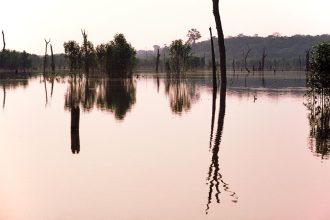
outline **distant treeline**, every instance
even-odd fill
[[[14,50],[7,50],[7,49],[3,51],[0,51],[0,70],[4,72],[7,71],[23,72],[28,71],[41,71],[43,67],[44,61],[44,56],[37,55],[33,54],[30,54],[24,51],[23,52],[19,52]],[[54,56],[55,64],[58,70],[59,69],[63,69],[68,68],[68,61],[65,59],[64,54],[55,54]],[[45,68],[50,68],[50,62],[48,62],[48,67]]]
[[[252,36],[246,36],[242,34],[235,37],[229,37],[225,39],[227,62],[227,69],[245,70],[245,67],[252,71],[253,69],[258,70],[262,64],[262,57],[264,57],[264,70],[306,70],[306,57],[307,51],[311,50],[313,46],[323,42],[330,42],[330,35],[320,35],[316,36],[304,35],[295,35],[290,37],[277,35],[277,34],[266,37]],[[8,49],[0,51],[0,71],[13,71],[24,72],[25,70],[32,71],[38,71],[42,70],[44,62],[44,56],[30,54],[24,51],[20,52]],[[135,70],[142,70],[155,71],[156,65],[157,50],[160,50],[159,68],[161,72],[165,71],[165,64],[169,57],[169,47],[165,45],[162,47],[155,45],[153,50],[139,50],[136,54],[136,61]],[[192,55],[188,61],[188,70],[203,69],[211,68],[211,57],[210,40],[190,44],[192,45]],[[70,70],[70,60],[66,58],[64,54],[54,54],[56,70]],[[48,58],[46,69],[51,67],[50,56]],[[215,50],[216,60],[219,61],[219,52]],[[218,40],[214,39],[215,48],[218,48],[217,41]]]
[[[267,37],[251,36],[246,36],[241,34],[235,37],[229,37],[225,39],[227,62],[226,64],[229,69],[235,68],[237,70],[245,69],[245,64],[252,71],[253,69],[258,70],[261,66],[263,54],[265,56],[264,61],[264,70],[305,70],[306,66],[306,54],[315,45],[324,42],[330,41],[330,35],[320,35],[316,36],[304,35],[295,35],[290,37],[275,35],[271,35]],[[208,40],[192,44],[192,49],[193,57],[190,65],[194,68],[211,68],[211,45],[210,40]],[[155,64],[157,51],[150,51],[141,50],[136,52],[138,61],[137,67],[144,69],[152,69]],[[161,68],[166,59],[169,57],[169,51],[167,46],[165,46],[160,48],[161,58]],[[214,47],[218,48],[216,37],[213,43],[215,43]],[[216,60],[219,60],[219,54],[216,49]]]

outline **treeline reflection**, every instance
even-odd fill
[[[132,107],[136,101],[136,87],[135,83],[133,79],[127,79],[115,80],[106,78],[94,79],[89,79],[85,77],[78,77],[74,76],[69,79],[69,85],[65,94],[65,109],[70,110],[74,106],[80,106],[83,111],[90,111],[95,108],[99,109],[103,111],[108,111],[112,112],[117,120],[123,120],[126,114]]]
[[[178,114],[189,111],[191,108],[192,104],[198,101],[200,96],[201,95],[197,92],[196,85],[188,81],[190,80],[186,78],[176,78],[166,77],[164,82],[166,95],[169,97],[170,107],[173,113]]]

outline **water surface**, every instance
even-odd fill
[[[318,151],[310,134],[310,111],[304,104],[306,91],[304,74],[285,72],[277,75],[233,76],[228,79],[227,94],[219,92],[213,97],[211,77],[199,75],[180,80],[145,75],[131,80],[91,79],[68,77],[44,80],[43,76],[26,79],[1,80],[3,108],[0,112],[0,219],[8,220],[77,219],[243,219],[329,219],[330,193],[327,189],[330,182],[328,151]],[[225,96],[225,106],[221,104]]]

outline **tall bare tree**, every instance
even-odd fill
[[[216,66],[215,57],[214,46],[213,39],[212,30],[210,26],[209,31],[210,31],[211,43],[212,59],[212,64],[213,80],[213,90],[215,91],[217,90],[217,86],[216,71]]]
[[[44,74],[46,72],[47,58],[47,51],[48,45],[50,42],[50,38],[48,41],[45,39],[44,39],[46,44],[45,49],[44,63],[44,67],[43,72]]]
[[[227,80],[226,77],[226,52],[224,40],[224,35],[223,31],[222,26],[219,9],[219,0],[212,0],[213,2],[213,12],[215,20],[218,36],[218,42],[220,57],[220,62],[221,84],[225,85]]]
[[[53,74],[55,71],[55,65],[53,51],[52,44],[50,44],[51,54],[51,61],[52,59],[51,67]]]

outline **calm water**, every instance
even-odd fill
[[[328,147],[320,149],[311,134],[310,110],[306,106],[304,73],[283,73],[280,75],[231,77],[228,81],[227,94],[221,93],[218,89],[217,97],[213,96],[210,77],[195,76],[184,80],[170,80],[163,77],[142,77],[131,80],[121,80],[60,78],[44,81],[42,76],[26,80],[0,80],[2,90],[0,119],[0,220],[116,219],[120,220],[171,219],[235,219],[239,220],[290,219],[312,219],[323,220],[330,219],[330,189],[330,162],[328,158]]]

